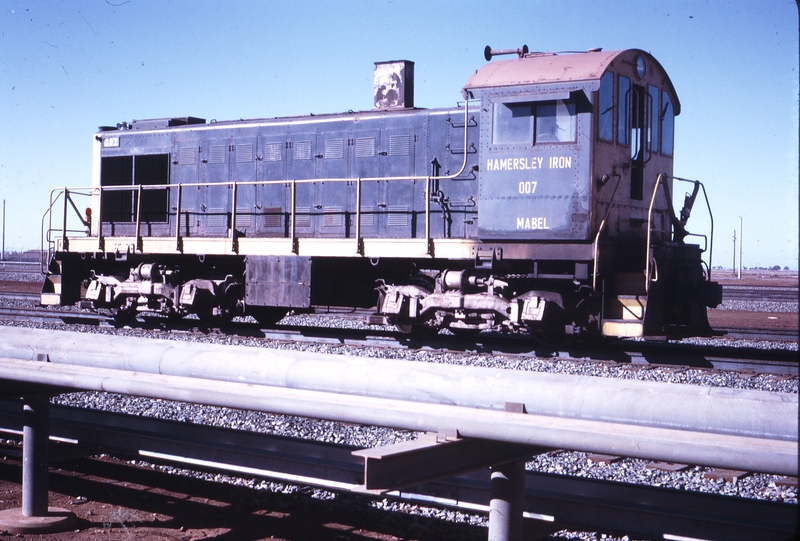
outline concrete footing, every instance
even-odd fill
[[[66,531],[74,529],[77,519],[73,512],[63,508],[48,507],[46,514],[42,516],[25,516],[21,508],[16,508],[0,511],[0,531],[6,531],[12,534],[33,534],[54,533]]]
[[[49,435],[49,397],[40,395],[24,397],[23,458],[23,484],[22,507],[0,511],[0,531],[4,530],[14,534],[33,534],[62,532],[74,528],[77,518],[72,512],[66,509],[48,506],[48,457]]]

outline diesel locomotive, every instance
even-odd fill
[[[110,309],[119,319],[150,312],[177,318],[193,314],[212,324],[248,314],[267,326],[287,314],[334,306],[369,309],[368,323],[393,325],[406,332],[447,329],[457,334],[489,330],[527,333],[547,341],[578,336],[671,337],[711,334],[705,309],[721,303],[721,287],[710,279],[710,236],[690,234],[685,227],[694,203],[703,188],[699,181],[688,181],[684,207],[676,214],[671,193],[685,180],[673,178],[674,123],[681,106],[668,74],[651,54],[637,49],[572,53],[532,53],[526,48],[498,52],[486,47],[486,62],[463,85],[461,102],[450,108],[424,109],[413,106],[414,63],[407,61],[376,62],[373,110],[297,117],[209,122],[195,116],[134,121],[101,128],[94,136],[91,187],[54,189],[42,225],[48,265],[40,303]],[[491,60],[502,53],[512,58]]]

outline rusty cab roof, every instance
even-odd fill
[[[639,79],[636,75],[636,56],[644,57],[647,71],[645,77],[652,83],[659,83],[672,97],[676,114],[680,114],[680,103],[669,76],[658,61],[646,51],[635,49],[610,51],[595,50],[575,53],[528,53],[519,58],[489,62],[474,73],[463,87],[464,95],[478,97],[484,90],[515,86],[522,87],[544,85],[573,90],[598,90],[602,75],[610,70],[629,77],[634,81]]]

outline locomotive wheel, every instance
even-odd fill
[[[448,327],[448,330],[457,338],[467,340],[471,340],[475,338],[481,331],[480,329],[462,328],[456,328]]]
[[[201,323],[208,327],[217,328],[230,323],[234,316],[230,313],[226,313],[219,315],[214,315],[210,313],[197,313],[198,317]]]
[[[114,319],[115,324],[121,325],[131,321],[135,319],[137,312],[135,308],[131,309],[125,309],[116,307],[109,309],[109,313]]]

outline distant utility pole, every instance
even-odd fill
[[[736,273],[736,242],[737,238],[736,234],[736,230],[734,228],[733,237],[733,263],[732,268],[734,276]]]
[[[2,252],[1,257],[2,261],[5,261],[5,215],[6,201],[4,198],[3,203],[3,211],[2,238]]]
[[[740,221],[739,236],[739,260],[738,275],[738,279],[741,280],[742,264],[742,247],[743,235],[742,222],[742,218],[743,217],[739,216]]]

